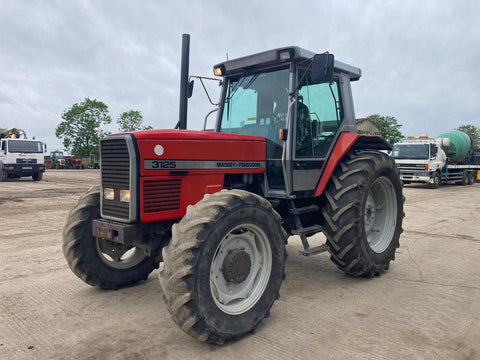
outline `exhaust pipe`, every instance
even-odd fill
[[[175,129],[187,129],[187,121],[188,99],[188,91],[189,83],[188,85],[189,71],[189,58],[190,36],[189,34],[182,34],[182,52],[181,65],[180,88],[179,113],[179,119]]]

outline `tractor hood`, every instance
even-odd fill
[[[136,139],[140,157],[140,170],[141,176],[161,175],[173,175],[177,173],[187,173],[191,175],[210,173],[260,173],[265,172],[266,164],[266,142],[264,137],[189,130],[151,130],[131,133]]]

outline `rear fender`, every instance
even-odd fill
[[[315,196],[320,196],[323,192],[338,164],[348,151],[355,149],[362,150],[360,149],[387,150],[392,150],[391,146],[382,137],[373,135],[361,135],[353,133],[342,133],[338,141],[329,158],[322,176],[316,189]]]

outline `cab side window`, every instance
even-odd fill
[[[310,80],[310,75],[303,76],[305,71],[299,71],[298,76],[299,81],[303,77],[303,79],[298,92],[296,118],[297,122],[296,131],[296,158],[321,158],[325,157],[343,119],[343,110],[340,94],[338,79],[334,79],[331,83],[312,84]]]

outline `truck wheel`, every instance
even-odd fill
[[[116,289],[123,286],[128,286],[146,278],[158,265],[153,258],[146,256],[143,250],[133,247],[129,247],[92,236],[92,220],[100,218],[100,196],[99,186],[94,186],[79,198],[76,205],[70,212],[63,231],[63,249],[64,255],[72,271],[87,284],[105,289]]]
[[[464,171],[463,174],[462,180],[460,184],[464,186],[468,184],[469,180],[468,172]]]
[[[437,189],[441,184],[441,177],[439,172],[437,171],[436,171],[433,176],[433,183],[429,184],[431,189]]]
[[[325,219],[324,230],[332,260],[341,270],[350,275],[368,277],[379,275],[383,271],[388,269],[390,261],[394,259],[396,250],[399,246],[399,238],[402,231],[403,209],[403,202],[402,187],[394,161],[389,156],[377,151],[362,151],[357,153],[350,153],[339,163],[325,191],[327,202],[322,211]]]
[[[468,181],[468,185],[473,185],[475,181],[475,174],[472,170],[472,172],[469,172]]]
[[[33,181],[41,181],[43,177],[43,173],[41,172],[37,172],[39,173],[34,173],[32,176]]]
[[[172,239],[168,247],[163,249],[164,268],[160,275],[160,280],[167,306],[173,319],[182,330],[199,340],[219,344],[239,338],[255,330],[257,326],[268,314],[274,302],[279,296],[280,285],[285,276],[284,271],[286,254],[285,247],[287,235],[281,225],[281,218],[273,209],[268,201],[252,193],[239,190],[230,190],[206,196],[195,205],[188,207],[186,215],[172,230]]]
[[[6,179],[7,181],[8,175],[1,167],[0,169],[0,182],[4,182]]]

